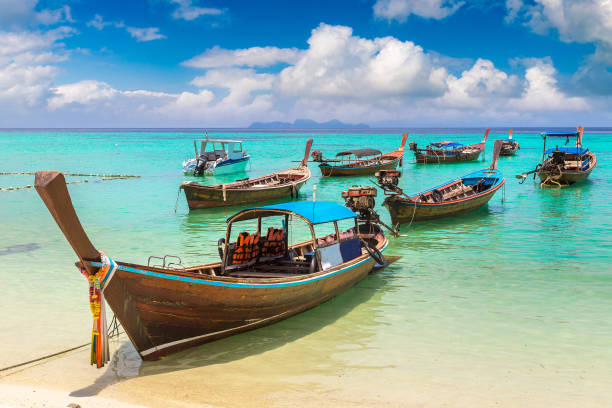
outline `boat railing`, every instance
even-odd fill
[[[180,257],[172,255],[166,255],[163,257],[155,256],[151,256],[148,258],[147,265],[149,267],[177,270],[185,270],[185,268]],[[161,264],[151,264],[151,260],[156,260],[161,261]],[[169,259],[178,260],[178,262],[170,262]]]

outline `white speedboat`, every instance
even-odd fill
[[[250,157],[247,152],[242,150],[242,141],[230,140],[217,140],[209,139],[207,135],[207,139],[194,140],[195,157],[183,162],[183,170],[185,175],[203,176],[208,175],[225,174],[244,171]],[[201,146],[198,152],[198,142]]]

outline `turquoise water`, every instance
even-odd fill
[[[469,386],[496,392],[554,392],[582,398],[594,397],[612,402],[612,271],[611,140],[612,132],[587,132],[583,143],[598,155],[598,165],[587,182],[563,189],[541,189],[530,179],[521,186],[513,176],[534,167],[541,153],[541,140],[535,131],[514,133],[522,148],[515,157],[501,157],[498,166],[507,179],[504,195],[500,191],[484,209],[457,218],[418,223],[403,227],[404,237],[392,240],[388,253],[402,256],[401,260],[330,302],[278,324],[191,350],[141,367],[141,375],[208,364],[212,354],[223,364],[229,351],[240,351],[234,358],[264,358],[263,351],[278,349],[289,343],[301,345],[284,353],[286,360],[304,359],[303,350],[308,350],[308,361],[300,374],[309,380],[301,389],[297,377],[294,391],[306,393],[313,383],[325,390],[330,378],[346,372],[355,380],[374,377],[392,391],[398,379]],[[44,169],[83,173],[123,173],[139,175],[138,179],[104,181],[88,176],[88,183],[70,184],[69,191],[80,219],[95,246],[118,260],[145,264],[149,255],[178,254],[186,265],[218,260],[216,241],[223,235],[226,218],[238,209],[189,212],[182,195],[174,212],[183,160],[193,155],[193,132],[111,132],[0,132],[0,172],[31,172]],[[91,325],[86,282],[74,267],[75,256],[34,190],[0,191],[0,367],[87,342]],[[210,178],[212,184],[291,167],[302,157],[306,139],[314,137],[314,147],[328,156],[345,148],[374,147],[386,152],[396,149],[402,132],[253,133],[255,132],[210,132],[211,137],[242,139],[252,159],[245,175]],[[408,150],[400,186],[409,194],[488,166],[494,141],[503,132],[491,132],[484,161],[441,165],[415,165]],[[313,185],[317,184],[317,199],[341,201],[340,192],[351,185],[368,183],[368,177],[321,179],[319,169],[311,165],[313,177],[302,189],[302,198],[311,200]],[[461,130],[419,130],[409,135],[422,146],[430,141],[455,140],[466,143],[480,142],[482,132]],[[33,176],[0,176],[0,187],[33,184]],[[378,196],[377,204],[385,220],[389,219]]]

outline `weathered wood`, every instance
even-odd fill
[[[55,171],[38,171],[35,176],[35,188],[67,240],[72,247],[81,262],[86,261],[100,261],[100,255],[87,236],[74,209],[70,196],[68,192],[65,179],[62,173]],[[94,273],[97,269],[86,263],[86,268],[89,273]]]
[[[190,210],[247,204],[278,199],[286,197],[297,197],[300,189],[312,177],[307,165],[308,156],[312,145],[312,139],[308,139],[306,146],[304,158],[298,167],[292,168],[251,179],[246,179],[220,185],[203,185],[195,181],[183,182],[180,187],[184,192]]]
[[[429,146],[425,149],[417,149],[415,144],[413,149],[416,162],[420,164],[426,164],[445,163],[471,161],[476,160],[485,148],[485,144],[489,133],[489,129],[486,129],[483,139],[480,143],[468,145],[453,149],[452,151],[446,151],[442,149]],[[447,155],[448,152],[452,153]]]
[[[216,275],[215,271],[222,272],[221,262],[193,266],[178,270],[117,262],[118,268],[110,277],[104,289],[105,299],[143,359],[150,360],[196,345],[267,325],[313,307],[328,300],[366,277],[373,269],[376,262],[369,254],[363,253],[354,259],[326,270],[318,270],[314,273],[296,274],[291,266],[283,266],[284,274],[277,270],[265,274],[254,265],[254,271],[233,272],[246,277]],[[86,269],[93,270],[101,265],[96,251],[89,241],[79,222],[60,173],[42,173],[37,178],[37,188],[45,202]],[[389,242],[379,230],[376,234],[359,234],[362,239],[367,238],[382,253]],[[297,253],[311,252],[314,243],[310,240],[290,247]],[[305,268],[298,262],[299,268]]]
[[[372,158],[361,160],[357,160],[347,163],[336,165],[329,164],[338,161],[334,159],[329,160],[319,165],[322,175],[328,177],[352,176],[357,175],[373,174],[381,170],[395,169],[400,163],[403,157],[404,149],[408,134],[404,133],[402,137],[402,141],[400,146],[396,151]]]

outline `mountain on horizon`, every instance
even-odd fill
[[[371,127],[367,124],[350,124],[344,123],[336,119],[326,122],[319,122],[309,119],[296,119],[293,123],[276,121],[274,122],[254,122],[248,127],[251,129],[334,129],[357,128],[365,129]]]

